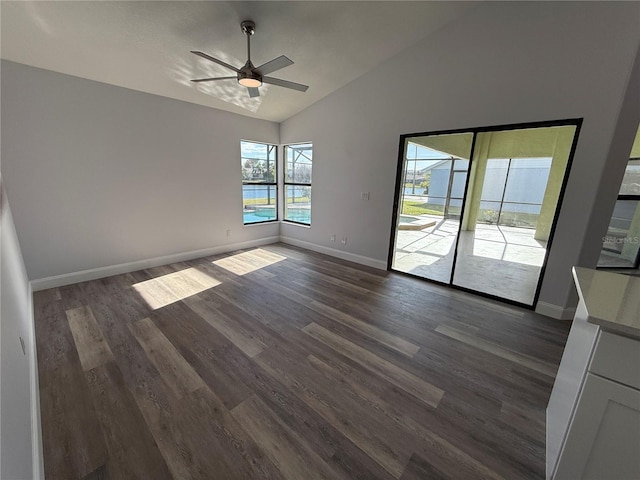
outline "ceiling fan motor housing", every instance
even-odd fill
[[[258,70],[256,70],[254,66],[249,59],[242,68],[238,71],[237,75],[238,81],[241,85],[251,87],[257,87],[262,85],[263,81],[263,77]]]
[[[255,67],[250,63],[252,62],[247,62],[240,70],[237,75],[238,81],[246,79],[252,79],[261,83],[262,83],[262,77],[257,70],[254,70]]]

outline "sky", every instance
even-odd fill
[[[416,167],[419,170],[428,166],[430,166],[445,158],[450,158],[450,156],[436,150],[409,142],[408,141],[406,151],[406,159],[411,160],[418,159]]]
[[[247,141],[241,141],[241,157],[244,159],[248,158],[255,159],[262,159],[266,158],[267,152],[267,145],[262,143],[253,142]],[[313,151],[311,144],[301,144],[293,146],[302,146],[309,147],[309,150],[305,152],[305,156],[312,158]]]
[[[267,145],[262,143],[257,143],[242,141],[241,144],[241,156],[244,158],[265,159],[267,154]]]

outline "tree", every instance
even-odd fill
[[[430,186],[431,172],[432,171],[427,171],[425,174],[425,179],[420,183],[420,187],[426,189]]]
[[[259,163],[255,164],[252,170],[251,175],[253,179],[259,178],[263,178],[264,171],[263,164],[262,162],[257,162]]]
[[[311,193],[311,188],[306,186],[302,187],[299,187],[299,190],[302,196],[302,197],[307,198],[307,201],[309,201]]]
[[[266,169],[263,173],[263,177],[266,182],[274,182],[276,173],[275,168],[275,164],[271,163],[271,164],[267,171]]]

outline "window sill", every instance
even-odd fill
[[[282,225],[283,224],[300,227],[306,228],[310,228],[312,226],[309,224],[305,224],[287,220],[281,220]]]

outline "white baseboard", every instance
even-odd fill
[[[386,262],[371,258],[331,248],[296,239],[289,237],[280,236],[280,241],[284,243],[296,246],[320,253],[339,258],[345,260],[379,269],[386,270],[387,266]]]
[[[33,291],[38,291],[86,281],[94,280],[106,277],[178,262],[185,261],[217,254],[279,242],[281,237],[273,236],[245,242],[228,244],[219,246],[147,259],[115,265],[102,267],[76,272],[33,280],[30,282]]]
[[[561,320],[566,320],[573,319],[576,309],[575,307],[568,308],[544,302],[539,301],[537,304],[535,309],[536,313],[556,319]]]

